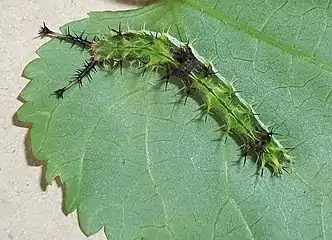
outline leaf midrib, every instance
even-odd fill
[[[245,33],[258,40],[266,43],[277,48],[286,53],[293,56],[320,67],[332,73],[332,62],[319,58],[313,56],[307,52],[298,50],[295,46],[290,45],[283,42],[258,30],[255,28],[244,22],[239,21],[232,16],[226,13],[216,9],[212,6],[206,6],[206,2],[202,3],[201,1],[191,0],[185,0],[184,2],[191,7],[196,10],[200,11],[204,10],[204,13],[213,18],[228,24],[230,26],[240,31]]]

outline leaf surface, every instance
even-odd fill
[[[41,47],[37,52],[40,57],[29,64],[24,71],[24,76],[31,80],[20,96],[26,101],[17,113],[19,120],[32,123],[31,133],[32,151],[36,158],[47,161],[46,179],[49,184],[58,175],[65,186],[65,209],[68,213],[78,209],[80,226],[85,234],[90,235],[104,227],[107,238],[115,239],[332,239],[332,179],[331,122],[332,54],[331,1],[324,1],[232,1],[212,1],[184,0],[165,3],[125,12],[94,12],[89,14],[89,18],[67,24],[73,31],[79,33],[83,31],[90,37],[108,32],[108,26],[115,28],[121,23],[133,29],[141,29],[144,23],[147,30],[162,31],[169,28],[170,34],[184,41],[195,39],[193,46],[201,56],[214,59],[213,63],[222,75],[230,81],[235,81],[235,88],[242,91],[241,95],[247,102],[256,103],[255,108],[264,123],[271,123],[284,140],[283,145],[294,148],[292,153],[296,158],[294,171],[279,178],[271,177],[267,171],[262,178],[255,175],[255,163],[248,161],[244,167],[238,164],[238,147],[229,137],[225,144],[213,119],[199,119],[198,104],[189,97],[186,106],[177,86],[170,85],[167,92],[157,73],[146,73],[142,78],[140,69],[130,68],[123,71],[98,71],[91,82],[84,82],[83,88],[72,88],[60,102],[49,94],[66,84],[76,70],[81,67],[89,55],[56,40],[52,40]]]

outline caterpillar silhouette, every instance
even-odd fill
[[[170,78],[180,80],[187,97],[194,92],[198,94],[204,104],[205,111],[215,118],[222,119],[221,129],[234,139],[240,146],[240,158],[244,158],[244,165],[249,155],[257,163],[257,173],[260,169],[262,174],[265,167],[269,168],[273,175],[281,176],[282,170],[286,171],[293,165],[293,158],[288,154],[287,149],[278,142],[273,131],[269,131],[265,125],[261,122],[251,106],[241,98],[238,91],[217,72],[211,62],[205,60],[187,43],[183,43],[166,33],[158,33],[147,31],[121,31],[121,24],[117,30],[111,29],[110,33],[97,37],[90,41],[84,35],[70,34],[69,28],[66,34],[57,33],[49,29],[44,23],[39,32],[40,37],[49,37],[72,43],[85,49],[91,53],[91,57],[85,63],[82,69],[77,70],[71,81],[65,86],[54,91],[53,95],[59,99],[63,97],[65,92],[75,85],[81,86],[84,78],[91,79],[91,73],[97,71],[97,67],[103,68],[106,64],[114,68],[119,67],[122,72],[123,63],[137,61],[143,66],[143,73],[149,69],[161,68],[165,74],[162,78],[168,84]]]

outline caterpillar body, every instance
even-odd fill
[[[59,98],[63,98],[65,92],[75,85],[81,86],[84,78],[91,79],[91,73],[107,65],[113,68],[119,67],[122,71],[124,62],[138,62],[143,68],[143,74],[147,69],[163,72],[164,76],[161,78],[168,84],[170,77],[179,80],[187,97],[192,94],[197,94],[203,103],[205,113],[211,115],[215,118],[220,120],[221,129],[233,138],[240,146],[240,157],[244,157],[244,165],[248,156],[257,162],[257,170],[262,172],[265,167],[269,168],[273,175],[279,175],[293,164],[293,158],[275,137],[275,134],[262,123],[253,109],[239,94],[234,88],[231,83],[218,73],[212,63],[206,60],[197,53],[189,43],[182,43],[167,33],[158,33],[144,30],[138,31],[130,30],[122,32],[119,24],[119,30],[111,29],[110,33],[96,37],[91,41],[81,35],[71,34],[68,29],[66,34],[57,33],[49,29],[44,23],[39,32],[39,37],[49,37],[70,42],[83,48],[90,52],[90,58],[85,63],[83,68],[78,70],[71,81],[65,86],[54,91],[53,95]]]

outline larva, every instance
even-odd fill
[[[97,71],[97,67],[102,67],[106,65],[122,68],[123,63],[137,61],[144,66],[144,70],[162,68],[166,74],[162,77],[167,83],[170,78],[178,79],[183,85],[184,92],[189,96],[193,92],[197,93],[203,101],[207,113],[221,120],[222,129],[238,143],[241,149],[241,155],[246,159],[248,155],[255,159],[257,166],[262,172],[266,166],[275,174],[279,175],[287,167],[293,163],[293,158],[287,153],[287,149],[282,146],[275,138],[273,131],[269,131],[266,126],[262,123],[253,109],[239,94],[229,82],[219,74],[211,62],[204,60],[192,47],[189,43],[183,43],[174,38],[167,33],[157,33],[144,30],[140,31],[122,31],[120,25],[118,30],[111,29],[111,33],[96,37],[91,41],[81,35],[72,35],[69,31],[65,34],[57,33],[51,30],[44,24],[39,33],[39,37],[50,37],[70,42],[83,48],[91,53],[91,57],[85,63],[82,69],[78,69],[73,79],[65,86],[54,91],[54,95],[58,98],[63,98],[65,92],[75,85],[82,86],[84,78],[91,78],[91,72]]]

